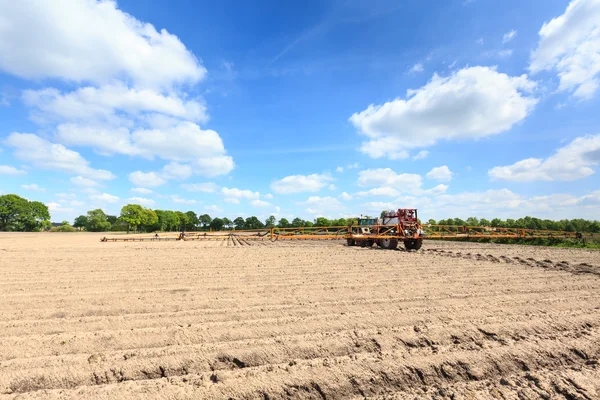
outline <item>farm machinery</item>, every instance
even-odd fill
[[[399,209],[394,211],[388,211],[383,213],[381,219],[373,218],[358,218],[358,224],[356,228],[350,226],[347,240],[348,246],[352,246],[371,247],[376,244],[379,247],[386,249],[396,249],[401,239],[406,250],[419,250],[422,245],[424,235],[418,220],[417,213],[417,209]]]

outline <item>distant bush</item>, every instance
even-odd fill
[[[73,226],[66,224],[68,225],[63,225],[50,228],[50,232],[75,232],[77,231]]]

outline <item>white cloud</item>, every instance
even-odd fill
[[[384,186],[397,188],[403,191],[412,191],[420,188],[422,183],[421,175],[404,173],[398,174],[389,168],[382,169],[381,167],[377,169],[368,169],[359,172],[358,184],[361,186]]]
[[[345,168],[350,169],[356,169],[360,168],[360,165],[357,163],[352,163],[354,164],[350,164]]]
[[[155,201],[151,199],[139,197],[133,197],[128,199],[128,201],[132,203],[135,203],[146,206],[153,206],[155,205]]]
[[[239,204],[240,202],[241,201],[236,198],[226,198],[225,197],[224,202],[231,204]]]
[[[131,191],[135,193],[146,194],[146,195],[149,194],[155,193],[151,190],[146,188],[132,188]]]
[[[600,164],[600,135],[593,136],[586,136],[577,138],[567,145],[557,150],[555,154],[545,159],[535,158],[524,159],[511,165],[494,167],[488,171],[491,179],[513,181],[551,181],[555,180],[570,181],[588,177],[596,172],[591,167]]]
[[[205,206],[204,208],[209,211],[220,212],[223,210],[216,205],[208,205],[210,206]]]
[[[196,200],[190,199],[185,199],[177,195],[171,195],[170,198],[174,203],[183,204],[196,204],[197,202]]]
[[[198,158],[193,164],[195,168],[194,172],[200,175],[208,177],[213,177],[227,174],[233,170],[235,166],[235,164],[232,157],[228,156],[217,156],[213,157]]]
[[[426,174],[426,178],[445,182],[449,182],[452,178],[453,174],[450,170],[446,165],[444,165],[439,167],[435,167]]]
[[[250,190],[243,190],[236,188],[231,188],[223,187],[220,192],[227,198],[236,198],[241,199],[239,198],[252,199],[257,199],[261,196],[259,192],[253,192]]]
[[[63,207],[60,203],[54,202],[49,202],[51,203],[46,203],[46,207],[47,205],[49,212],[50,210],[54,214],[70,213],[74,211],[74,209],[72,208]]]
[[[417,63],[411,67],[410,72],[412,73],[416,73],[423,72],[424,68],[422,63]]]
[[[355,193],[355,196],[360,197],[392,197],[399,196],[400,192],[392,187],[377,187],[379,188],[374,188],[367,191],[363,191]]]
[[[513,29],[513,30],[510,31],[503,35],[502,43],[504,44],[509,42],[514,39],[517,35],[517,31]]]
[[[90,187],[99,186],[98,182],[95,181],[91,179],[82,177],[83,176],[78,176],[70,178],[70,182],[75,185],[77,186]]]
[[[91,121],[103,120],[116,121],[120,118],[118,114],[125,113],[128,117],[139,116],[143,113],[158,113],[197,122],[206,122],[208,118],[204,102],[197,100],[184,100],[172,92],[167,95],[148,89],[140,89],[130,88],[121,83],[117,83],[96,87],[82,87],[67,93],[62,93],[56,88],[47,88],[39,90],[25,90],[22,96],[25,104],[36,109],[34,113],[34,118],[40,120],[60,120]]]
[[[535,83],[527,79],[526,75],[515,77],[497,72],[495,68],[477,66],[462,69],[447,77],[440,77],[436,73],[426,85],[416,90],[408,90],[406,100],[397,99],[378,106],[370,105],[366,110],[352,115],[350,121],[370,140],[362,144],[361,151],[373,157],[404,158],[408,156],[406,149],[430,146],[441,140],[466,139],[475,139],[504,132],[523,119],[532,111],[538,100],[526,94],[535,88]]]
[[[346,192],[343,192],[338,196],[341,200],[348,201],[352,200],[352,196],[350,195]]]
[[[448,185],[443,184],[439,184],[433,188],[423,191],[425,194],[436,195],[445,193],[449,187]]]
[[[504,50],[499,50],[496,54],[497,56],[502,57],[509,57],[513,54],[513,50],[511,49],[502,49]]]
[[[256,199],[251,201],[251,205],[254,207],[264,207],[271,206],[271,203],[261,200]]]
[[[129,179],[134,185],[144,187],[149,187],[153,188],[162,185],[166,183],[165,179],[155,172],[149,172],[145,173],[141,171],[136,171],[129,174]]]
[[[380,212],[384,210],[391,210],[397,208],[397,204],[390,202],[386,202],[375,201],[369,202],[363,204],[362,206],[365,212],[369,212],[374,214],[373,217],[379,217]]]
[[[342,166],[338,166],[336,169],[336,172],[341,173],[345,170],[344,169]]]
[[[89,162],[82,157],[78,152],[71,150],[60,144],[52,143],[33,134],[19,133],[11,133],[5,141],[7,145],[14,148],[14,156],[19,159],[31,162],[36,167],[47,169],[58,170],[69,173],[73,173],[94,179],[105,180],[116,178],[110,171],[93,169],[89,166]]]
[[[14,167],[7,165],[0,165],[0,175],[21,175],[26,173],[26,171],[20,170]]]
[[[179,181],[188,179],[192,174],[192,170],[191,166],[175,162],[171,162],[163,167],[161,171],[161,176],[165,179],[169,180],[173,179]]]
[[[328,184],[328,189],[331,190],[336,190],[337,188],[334,184],[330,184],[329,186]]]
[[[425,150],[422,150],[417,153],[417,154],[412,157],[414,161],[415,160],[418,160],[426,158],[429,154],[429,151]]]
[[[91,200],[99,201],[104,202],[111,203],[115,203],[119,201],[119,197],[105,193],[101,193],[99,194],[93,194],[89,196]]]
[[[21,189],[22,187],[23,189],[37,192],[43,192],[47,189],[41,187],[38,185],[34,183],[35,184],[25,184],[21,185]]]
[[[600,2],[596,0],[573,0],[567,7],[564,13],[548,22],[544,23],[539,32],[540,39],[536,50],[531,53],[529,70],[534,74],[544,70],[555,70],[560,80],[559,91],[572,91],[574,96],[584,100],[592,97],[600,85],[598,74],[600,74]]]
[[[207,182],[203,183],[187,184],[182,184],[181,187],[186,190],[192,192],[197,192],[212,193],[216,192],[219,188],[215,183],[211,182]]]
[[[306,211],[311,214],[317,214],[320,216],[329,216],[333,212],[339,212],[345,208],[339,200],[330,196],[323,197],[317,196],[311,196],[304,202],[302,202],[299,204],[307,206]]]
[[[264,198],[267,199],[273,199],[274,196],[272,194],[268,193],[264,195]]]
[[[310,175],[292,175],[276,181],[271,184],[271,188],[278,194],[286,194],[306,192],[316,192],[318,191],[330,183],[334,179],[328,174],[312,174]]]
[[[115,1],[68,0],[57,2],[22,0],[17,4],[9,2],[0,2],[0,55],[0,69],[23,78],[36,79],[50,77],[63,79],[67,81],[105,83],[122,76],[140,86],[169,88],[174,85],[197,82],[205,76],[206,70],[176,36],[163,29],[158,32],[152,24],[142,22],[118,9]]]

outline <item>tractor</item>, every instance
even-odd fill
[[[422,247],[423,235],[420,225],[418,221],[416,209],[399,209],[395,211],[389,211],[382,213],[382,218],[378,219],[374,218],[358,218],[358,226],[352,229],[352,234],[347,239],[348,246],[353,246],[370,247],[376,244],[380,247],[386,249],[396,249],[398,245],[399,239],[403,241],[406,250],[418,250]]]

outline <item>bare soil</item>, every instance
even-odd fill
[[[163,399],[278,399],[282,398],[489,399],[600,399],[600,251],[470,243],[426,241],[419,252],[407,252],[345,246],[342,241],[257,241],[247,240],[101,243],[97,234],[42,233],[38,234],[0,234],[0,399]]]

